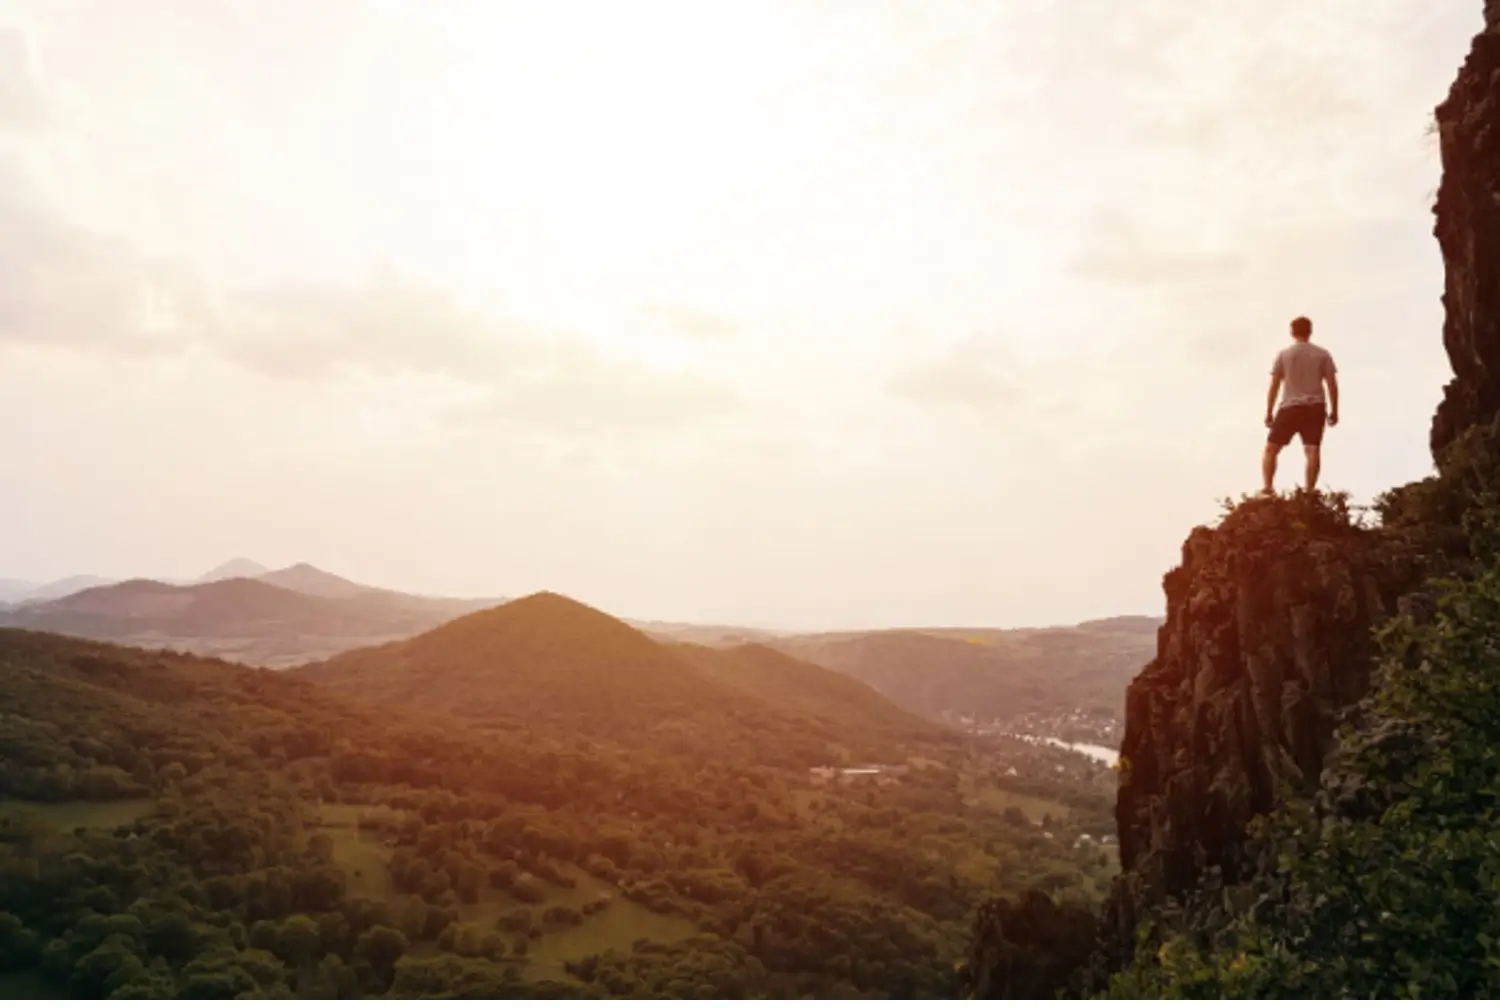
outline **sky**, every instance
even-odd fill
[[[1028,626],[1163,610],[1161,582],[1193,525],[1216,520],[1222,500],[1256,489],[1267,373],[1293,315],[1307,314],[1340,366],[1344,421],[1325,440],[1324,483],[1362,500],[1430,472],[1427,427],[1449,369],[1441,345],[1443,269],[1431,231],[1439,152],[1428,125],[1482,21],[1478,0],[1131,0],[596,0],[0,0],[0,577],[191,577],[237,555],[276,567],[302,560],[370,584],[434,594],[497,597],[552,589],[621,616],[804,628],[940,625]],[[1301,477],[1296,447],[1283,459],[1282,487]]]

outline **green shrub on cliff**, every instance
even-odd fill
[[[1442,558],[1447,566],[1473,574],[1500,555],[1500,417],[1490,423],[1474,426],[1446,447],[1437,460],[1437,474],[1390,491],[1378,497],[1375,507],[1384,526],[1417,541],[1431,557]]]
[[[1256,840],[1263,869],[1241,911],[1216,933],[1155,934],[1141,944],[1134,964],[1110,981],[1113,996],[1346,997],[1493,997],[1500,993],[1500,659],[1500,567],[1468,582],[1446,584],[1434,616],[1420,625],[1403,616],[1379,634],[1383,656],[1374,691],[1343,733],[1315,802],[1288,802],[1260,824]]]

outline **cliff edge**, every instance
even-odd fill
[[[1128,953],[1137,926],[1164,903],[1195,892],[1210,876],[1229,886],[1254,873],[1245,848],[1247,825],[1287,796],[1308,796],[1317,788],[1342,714],[1368,694],[1376,655],[1371,631],[1395,613],[1404,596],[1415,611],[1431,604],[1418,592],[1426,574],[1472,571],[1491,562],[1500,539],[1490,534],[1487,503],[1498,487],[1487,465],[1495,460],[1495,423],[1500,414],[1500,0],[1486,0],[1482,29],[1436,117],[1444,173],[1433,213],[1445,270],[1443,341],[1454,372],[1435,414],[1430,437],[1439,475],[1386,495],[1379,529],[1357,528],[1337,500],[1328,508],[1316,498],[1253,500],[1234,510],[1217,529],[1195,529],[1184,546],[1182,564],[1164,579],[1168,610],[1157,657],[1129,687],[1117,813],[1123,867],[1105,914],[1104,939],[1113,952]]]
[[[1073,942],[1068,960],[1056,968],[1071,990],[1123,997],[1495,996],[1500,990],[1499,846],[1500,738],[1500,433],[1500,0],[1486,0],[1482,29],[1436,117],[1443,173],[1433,213],[1445,271],[1443,343],[1453,369],[1429,431],[1437,474],[1382,496],[1376,528],[1353,521],[1342,498],[1313,495],[1245,500],[1216,527],[1193,529],[1164,585],[1168,609],[1155,657],[1129,687],[1116,810],[1122,871],[1105,906],[1092,953]],[[1049,907],[993,905],[981,919],[970,967],[980,996],[1016,986],[1015,954]]]
[[[1232,510],[1217,528],[1195,528],[1183,547],[1182,563],[1164,578],[1168,618],[1159,632],[1159,653],[1129,687],[1116,810],[1122,870],[1105,913],[1104,937],[1116,960],[1131,953],[1136,927],[1161,902],[1193,892],[1211,872],[1231,886],[1251,872],[1244,845],[1251,818],[1270,811],[1283,794],[1308,794],[1316,787],[1340,714],[1368,693],[1373,656],[1372,628],[1394,613],[1400,597],[1419,582],[1415,561],[1399,540],[1356,524],[1341,497],[1300,496],[1250,499]]]

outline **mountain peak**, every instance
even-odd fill
[[[346,598],[378,590],[325,571],[306,562],[299,562],[288,567],[255,575],[257,580],[309,595],[330,598]]]
[[[470,660],[483,660],[493,648],[511,648],[524,640],[527,647],[540,646],[546,639],[588,644],[590,650],[625,649],[616,653],[623,655],[639,649],[654,650],[656,644],[649,636],[599,609],[552,591],[542,591],[460,617],[413,640],[411,644],[455,654],[465,653]]]
[[[269,572],[269,568],[255,561],[242,557],[236,557],[215,567],[199,577],[195,583],[205,583],[236,578],[256,578]]]
[[[311,677],[378,699],[475,719],[506,718],[533,726],[548,724],[585,732],[594,738],[639,745],[668,722],[692,723],[699,739],[723,737],[733,713],[761,707],[756,701],[710,678],[678,652],[608,614],[555,592],[541,592],[464,616],[408,640],[373,649],[345,653],[306,669]]]

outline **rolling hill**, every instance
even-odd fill
[[[19,602],[29,597],[30,593],[40,587],[36,582],[7,578],[0,578],[0,604]]]
[[[1067,627],[1012,630],[974,629],[911,630],[805,635],[776,640],[770,645],[795,657],[845,673],[869,685],[908,710],[947,723],[966,718],[979,723],[1011,723],[1023,718],[1041,722],[1071,717],[1077,710],[1093,721],[1117,724],[1123,718],[1124,687],[1155,653],[1158,619],[1147,617],[1118,617]]]
[[[760,649],[722,651],[660,642],[607,614],[554,593],[539,593],[455,620],[412,639],[347,653],[297,670],[306,677],[377,702],[458,717],[493,728],[568,731],[630,747],[646,745],[686,753],[750,751],[753,737],[758,759],[770,753],[779,763],[801,767],[849,758],[897,760],[907,742],[935,739],[933,728],[837,673],[811,667]],[[782,740],[775,747],[764,746],[766,737]]]
[[[777,767],[787,747],[786,727],[716,738],[691,761],[677,757],[671,732],[648,735],[627,749],[556,724],[500,732],[342,694],[297,675],[19,630],[0,630],[0,995],[11,997],[762,997],[931,998],[953,994],[974,910],[985,898],[1031,886],[1096,897],[1109,876],[1106,857],[1071,840],[1105,805],[1101,795],[1071,807],[1048,800],[1050,825],[1020,812],[1038,799],[998,796],[990,783],[1012,757],[977,747],[929,747],[892,786],[816,784],[801,766]],[[854,715],[905,717],[865,691],[772,654],[745,649],[711,671],[607,617],[559,597],[541,597],[456,622],[422,641],[428,659],[451,660],[448,648],[473,645],[505,681],[528,678],[512,649],[519,646],[535,677],[597,676],[598,648],[619,649],[623,664],[600,705],[632,705],[635,690],[756,706],[750,694],[814,680],[812,694],[842,698]]]
[[[412,611],[431,614],[434,618],[428,625],[436,625],[444,620],[499,604],[506,600],[497,598],[480,598],[476,599],[424,596],[361,584],[306,563],[299,563],[288,567],[255,575],[255,580],[314,598],[383,601]]]
[[[658,640],[666,642],[703,645],[719,648],[759,643],[763,644],[772,642],[782,635],[772,631],[747,627],[648,620],[634,620],[628,619],[624,621]]]
[[[97,640],[184,651],[271,666],[294,664],[355,647],[401,638],[433,627],[456,610],[443,611],[424,600],[408,605],[401,596],[378,594],[346,598],[311,597],[255,579],[237,578],[196,585],[174,585],[148,580],[135,580],[84,590],[58,599],[29,603],[0,615],[0,625],[60,633]]]
[[[697,645],[739,655],[716,669],[720,683],[730,665],[742,670],[770,661],[764,648],[853,677],[912,713],[946,725],[1003,725],[1005,730],[1073,736],[1072,741],[1116,742],[1124,685],[1154,652],[1158,618],[1126,616],[1092,621],[1073,627],[1015,630],[943,628],[789,635],[755,628],[648,620],[611,620],[615,630],[635,628],[630,647],[639,650],[647,641],[668,648]],[[323,661],[345,652],[381,645],[439,628],[450,620],[495,608],[506,600],[427,597],[364,585],[303,562],[276,571],[242,558],[226,562],[192,583],[135,580],[102,585],[52,599],[0,603],[0,625],[47,630],[102,640],[168,648],[278,668]],[[705,655],[684,652],[676,658],[704,674]],[[100,579],[77,578],[28,591],[58,592],[70,584],[87,584]],[[484,716],[502,717],[500,707],[489,705]],[[411,651],[428,656],[429,641]],[[1070,718],[1088,725],[1053,723]],[[436,663],[457,675],[447,660]],[[464,648],[442,644],[455,654]],[[529,698],[545,705],[546,696]]]
[[[348,598],[372,594],[399,594],[357,583],[337,575],[322,570],[308,563],[298,563],[286,568],[263,572],[255,576],[259,581],[306,595],[327,598]]]
[[[674,647],[712,678],[754,696],[767,703],[845,729],[852,729],[874,738],[890,735],[911,738],[927,734],[936,739],[944,733],[904,710],[871,687],[847,675],[796,659],[765,645],[747,644],[725,649],[683,644]]]
[[[0,600],[18,603],[44,601],[63,597],[86,589],[115,583],[113,579],[104,578],[90,575],[76,575],[45,583],[11,580],[0,582],[3,586],[4,595]]]

